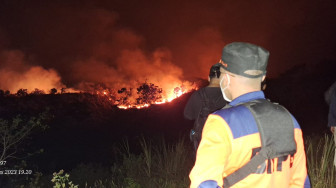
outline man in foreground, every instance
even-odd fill
[[[207,188],[230,187],[270,187],[274,188],[297,187],[310,187],[309,179],[307,175],[306,161],[301,128],[295,119],[286,109],[279,105],[274,104],[266,100],[264,94],[261,90],[261,83],[265,78],[267,64],[269,55],[268,51],[258,46],[247,43],[234,42],[224,47],[221,60],[222,65],[220,69],[221,73],[220,80],[220,85],[223,96],[225,100],[230,101],[229,105],[209,116],[203,129],[202,138],[197,153],[195,164],[190,174],[191,184],[190,188]]]

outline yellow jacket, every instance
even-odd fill
[[[205,124],[202,134],[202,139],[197,152],[196,162],[190,174],[191,188],[196,188],[204,182],[208,180],[214,180],[221,188],[223,185],[223,178],[237,170],[249,161],[256,153],[261,146],[260,135],[257,126],[253,117],[246,107],[242,106],[236,106],[237,104],[250,101],[256,99],[264,98],[264,93],[260,91],[246,94],[239,97],[229,104],[234,107],[227,109],[223,109],[209,116]],[[306,160],[301,128],[293,116],[295,128],[294,133],[297,146],[297,152],[292,156],[278,159],[266,160],[264,168],[258,169],[259,173],[251,174],[239,182],[232,186],[232,188],[257,187],[264,188],[268,187],[277,188],[297,188],[310,187],[309,180],[307,175]],[[203,186],[207,188],[212,186]]]

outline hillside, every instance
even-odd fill
[[[40,171],[50,173],[60,169],[70,169],[81,163],[93,162],[110,164],[117,160],[115,156],[116,150],[125,138],[129,141],[131,150],[136,153],[140,151],[139,139],[143,136],[156,142],[164,137],[168,143],[173,143],[181,137],[188,138],[189,132],[193,125],[192,121],[185,120],[183,116],[183,110],[188,98],[192,93],[185,94],[169,103],[151,106],[147,108],[122,110],[116,107],[104,98],[85,93],[68,93],[64,94],[49,94],[18,96],[12,95],[0,97],[0,114],[2,119],[9,119],[19,114],[27,117],[36,116],[47,109],[52,118],[48,122],[49,128],[33,135],[29,141],[29,147],[25,150],[33,152],[43,147],[44,152],[30,159],[30,164],[38,164]],[[293,69],[277,79],[268,79],[265,94],[272,101],[278,102],[286,107],[296,117],[302,128],[305,135],[330,133],[326,126],[327,122],[328,106],[325,102],[323,94],[336,78],[332,68],[333,64],[328,65],[332,67],[325,67],[317,71],[309,67],[301,66]]]

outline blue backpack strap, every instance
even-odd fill
[[[290,114],[285,108],[277,104],[272,103],[265,99],[258,99],[250,102],[241,104],[248,108],[251,112],[257,124],[261,139],[262,146],[260,151],[250,161],[240,168],[231,174],[224,178],[224,187],[230,187],[245,178],[252,173],[257,172],[258,167],[268,159],[272,159],[278,157],[292,155],[296,154],[296,143],[294,137],[294,123]]]

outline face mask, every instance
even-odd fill
[[[225,88],[226,90],[230,83],[230,78],[228,74],[226,74],[228,81],[228,83],[223,89],[222,84],[222,83],[224,79],[224,77],[221,79],[220,84],[221,91],[223,96],[226,101],[230,102],[233,100],[231,100],[227,97],[225,93]]]

